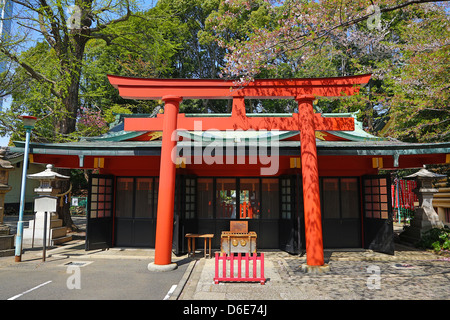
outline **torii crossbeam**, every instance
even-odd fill
[[[160,114],[155,118],[125,118],[125,131],[163,131],[162,142],[155,250],[155,265],[165,266],[171,264],[171,255],[173,231],[173,217],[175,186],[175,164],[171,159],[171,153],[176,144],[171,138],[173,131],[182,128],[186,130],[195,130],[194,121],[202,121],[202,130],[214,129],[219,130],[269,130],[300,131],[304,210],[307,265],[313,267],[323,266],[324,262],[317,155],[315,136],[315,131],[354,131],[354,118],[325,118],[313,111],[313,101],[320,97],[335,97],[350,96],[358,93],[361,86],[369,81],[370,75],[309,79],[258,79],[244,85],[229,80],[193,79],[157,79],[135,78],[108,75],[109,82],[119,90],[120,96],[127,99],[150,99],[161,100],[165,102],[164,114]],[[244,98],[271,99],[292,98],[298,101],[298,112],[289,117],[247,117],[245,110]],[[187,117],[183,114],[179,114],[179,103],[184,99],[233,99],[232,115],[228,117],[213,118],[209,117]]]

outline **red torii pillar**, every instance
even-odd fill
[[[179,104],[183,98],[176,96],[165,96],[161,99],[165,102],[164,112],[163,129],[161,153],[160,166],[160,175],[158,197],[156,236],[155,249],[155,257],[154,264],[160,266],[165,265],[169,271],[177,267],[176,263],[171,263],[173,228],[173,218],[175,194],[176,164],[172,161],[172,151],[176,149],[177,140],[172,139],[172,135],[177,129],[177,120],[179,109]],[[148,267],[152,269],[153,264]]]
[[[313,102],[315,98],[313,95],[305,95],[296,98],[298,105],[301,148],[302,177],[303,185],[303,193],[305,228],[306,251],[307,263],[308,266],[320,266],[324,265],[323,241],[321,215],[319,179],[314,118]]]
[[[112,85],[116,87],[123,98],[140,99],[162,99],[165,103],[165,113],[154,118],[130,118],[125,120],[125,130],[142,131],[163,130],[163,137],[161,153],[160,182],[158,200],[157,229],[155,251],[155,262],[149,265],[149,270],[169,270],[176,268],[176,264],[171,263],[175,182],[175,164],[172,160],[172,151],[176,149],[176,141],[172,141],[172,134],[176,129],[195,130],[195,121],[202,121],[202,130],[214,129],[218,130],[235,129],[253,130],[272,129],[300,131],[306,242],[307,265],[303,268],[323,268],[326,272],[328,268],[324,263],[318,169],[315,131],[322,130],[326,131],[337,130],[354,131],[354,118],[325,118],[313,112],[313,102],[317,96],[335,96],[352,95],[359,91],[358,85],[369,82],[370,75],[345,77],[316,79],[258,79],[242,88],[236,87],[232,81],[211,80],[197,79],[193,80],[181,79],[148,79],[108,76]],[[259,97],[264,99],[276,97],[295,97],[298,103],[298,113],[288,117],[247,117],[245,113],[244,97]],[[219,118],[198,117],[194,118],[178,114],[179,103],[183,98],[194,99],[226,99],[233,98],[233,111],[231,117]],[[172,96],[173,92],[180,96]]]

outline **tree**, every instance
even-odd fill
[[[97,110],[101,110],[103,116],[112,112],[111,108],[126,110],[137,113],[151,113],[161,102],[145,100],[139,101],[122,99],[110,84],[107,78],[108,74],[127,76],[163,78],[171,76],[175,70],[174,63],[174,57],[183,46],[184,40],[184,26],[173,13],[172,10],[164,11],[155,6],[146,12],[137,12],[126,21],[117,24],[109,29],[116,34],[126,33],[126,37],[117,38],[112,46],[100,39],[94,39],[87,44],[85,56],[85,62],[80,86],[81,102],[85,108]]]
[[[379,69],[385,71],[383,88],[386,93],[384,100],[390,119],[382,133],[405,141],[420,142],[426,142],[447,141],[450,135],[450,18],[445,8],[437,6],[418,8],[405,20],[397,26],[398,41],[392,44],[401,54],[397,54],[397,60],[381,65]]]
[[[3,74],[4,79],[14,80],[16,84],[12,91],[13,103],[9,111],[2,114],[0,126],[0,134],[13,133],[12,139],[22,140],[23,131],[22,126],[16,115],[24,113],[31,113],[40,119],[34,131],[33,140],[44,142],[57,142],[77,139],[81,136],[102,134],[107,128],[105,118],[111,120],[114,112],[152,112],[157,102],[137,102],[121,99],[108,81],[106,75],[110,73],[129,76],[152,77],[166,77],[173,76],[177,66],[173,57],[182,48],[189,49],[185,35],[190,33],[185,22],[180,22],[181,10],[186,17],[196,8],[191,0],[189,10],[182,6],[174,8],[162,5],[144,12],[131,13],[132,3],[124,0],[114,2],[76,1],[74,10],[68,14],[64,11],[69,3],[48,3],[44,0],[37,2],[16,0],[23,10],[16,18],[25,31],[39,33],[40,37],[35,43],[24,50],[18,50],[25,38],[17,34],[0,46],[0,51],[14,68],[14,72]]]
[[[434,0],[418,0],[404,1],[388,0],[378,1],[374,7],[371,1],[338,1],[334,0],[312,1],[289,0],[283,1],[265,0],[269,16],[273,17],[271,22],[253,29],[247,34],[247,38],[229,42],[221,42],[228,50],[226,58],[228,63],[224,73],[228,76],[251,79],[263,69],[270,68],[276,63],[280,55],[293,53],[305,58],[316,53],[313,49],[327,44],[331,37],[339,38],[348,35],[347,28],[365,21],[373,28],[379,28],[380,22],[380,14],[391,12],[402,9],[409,9],[418,4],[433,2],[443,2]],[[256,7],[261,7],[261,0],[230,0],[226,2],[229,8],[219,19],[219,26],[227,25],[240,12],[252,10]]]
[[[52,114],[57,120],[55,124],[55,133],[65,136],[74,132],[76,127],[76,120],[79,109],[79,88],[86,44],[93,39],[100,38],[108,42],[114,41],[119,35],[108,33],[110,27],[122,21],[126,21],[131,15],[131,0],[106,1],[84,0],[76,0],[73,5],[65,1],[49,2],[45,0],[33,1],[23,0],[12,0],[18,9],[18,13],[13,19],[22,28],[17,28],[18,32],[12,35],[9,40],[1,43],[0,52],[14,63],[17,70],[22,70],[32,79],[45,85],[53,99]],[[34,65],[24,60],[19,51],[20,46],[25,44],[30,32],[36,33],[40,37],[44,37],[42,42],[48,45],[47,51],[52,54],[54,62],[51,66],[55,68],[50,76],[45,74]],[[68,8],[72,9],[71,15],[66,14]],[[117,18],[110,18],[113,13]]]
[[[27,98],[24,94],[32,92],[35,97],[39,96],[42,100],[28,101],[34,108],[24,110],[27,114],[40,109],[41,127],[45,127],[50,121],[53,135],[50,140],[57,141],[69,138],[76,128],[76,120],[79,113],[79,89],[84,56],[86,45],[90,40],[100,38],[110,43],[120,36],[109,32],[110,28],[119,22],[126,21],[131,15],[132,3],[128,0],[107,1],[83,0],[75,0],[74,4],[65,1],[47,2],[47,0],[32,1],[24,0],[13,0],[17,14],[11,18],[17,25],[16,32],[0,43],[0,52],[3,60],[9,60],[14,71],[5,73],[1,76],[12,79],[11,84],[20,83],[20,89],[27,88],[23,92],[14,88],[3,90]],[[73,227],[67,203],[61,212],[66,226]],[[2,117],[2,124],[9,128],[13,127],[16,119],[12,118],[10,110],[9,117],[12,122],[7,123],[8,117]],[[23,46],[29,45],[31,35],[37,45],[23,52]],[[70,188],[67,182],[62,189],[62,193]],[[66,11],[70,6],[72,10],[70,16]],[[20,105],[15,108],[21,110],[26,105]],[[63,170],[63,174],[69,175],[68,170]]]
[[[219,78],[220,72],[224,65],[224,60],[225,50],[214,41],[206,41],[204,37],[204,30],[207,28],[206,23],[206,19],[217,10],[221,2],[220,0],[160,0],[155,8],[164,12],[169,12],[173,15],[168,19],[178,20],[180,24],[179,32],[180,48],[173,57],[172,62],[172,71],[167,77],[174,78]],[[231,104],[227,101],[219,100],[184,100],[180,106],[180,111],[186,113],[228,112],[231,108]]]
[[[128,30],[129,36],[117,42],[115,46],[109,46],[103,41],[95,40],[88,43],[86,53],[86,68],[83,72],[82,89],[84,101],[90,105],[95,105],[105,112],[110,106],[118,104],[138,113],[151,113],[162,105],[161,101],[141,101],[125,100],[118,96],[117,91],[109,85],[106,74],[113,74],[126,76],[164,78],[218,78],[223,62],[224,50],[214,42],[206,43],[202,42],[200,34],[204,29],[205,20],[217,7],[219,0],[202,1],[198,0],[160,0],[156,6],[145,12],[139,13],[139,17],[133,15],[125,22],[118,24],[113,28]],[[189,100],[183,102],[180,107],[182,112],[224,112],[224,101],[214,102],[206,100]]]
[[[246,81],[259,77],[312,77],[339,76],[362,73],[372,73],[372,79],[359,95],[345,100],[319,100],[316,108],[320,111],[332,112],[361,110],[360,116],[369,131],[374,132],[390,117],[389,126],[381,134],[413,141],[434,141],[448,136],[448,74],[448,2],[427,0],[401,1],[386,0],[374,2],[364,1],[337,1],[333,0],[315,1],[288,0],[284,1],[256,0],[224,0],[224,11],[207,18],[214,26],[211,33],[216,41],[228,51],[225,57],[227,62],[222,76],[238,80],[244,85]],[[263,8],[270,20],[263,24],[251,23],[251,18]],[[238,24],[239,37],[225,38],[220,32],[231,29]],[[239,20],[239,15],[249,17],[244,24]],[[421,86],[411,87],[412,82]],[[424,75],[423,70],[429,71]]]

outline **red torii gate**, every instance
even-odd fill
[[[176,164],[172,162],[171,153],[177,142],[171,139],[173,131],[182,128],[186,130],[195,130],[194,121],[202,121],[202,130],[214,129],[219,130],[239,129],[300,131],[306,245],[307,265],[320,267],[324,265],[318,169],[315,131],[354,131],[354,118],[325,118],[313,112],[313,101],[318,97],[326,97],[349,96],[358,93],[361,85],[369,81],[370,75],[309,79],[258,79],[241,86],[234,81],[214,79],[157,79],[135,78],[108,75],[109,82],[119,90],[120,97],[128,99],[156,99],[165,101],[164,114],[160,114],[155,118],[126,118],[124,126],[127,131],[163,130],[160,166],[160,179],[158,197],[157,222],[154,265],[159,266],[171,266],[171,255],[173,231],[173,218]],[[270,99],[283,98],[295,98],[298,103],[298,112],[289,117],[246,117],[244,98]],[[187,117],[183,114],[179,114],[179,104],[183,99],[233,99],[232,112],[231,117],[212,118],[208,117]]]

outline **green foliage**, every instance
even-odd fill
[[[173,56],[182,48],[183,40],[181,35],[183,28],[177,19],[173,19],[170,12],[163,12],[154,7],[145,13],[141,12],[127,20],[109,29],[110,35],[125,33],[127,37],[120,37],[109,43],[101,39],[94,39],[87,43],[84,66],[82,72],[83,76],[81,80],[80,103],[86,107],[101,109],[106,121],[111,122],[111,113],[151,113],[156,106],[161,103],[154,101],[139,101],[122,99],[118,94],[117,90],[111,86],[107,78],[108,74],[125,76],[159,78],[169,77],[173,72]],[[119,110],[119,104],[123,110]]]
[[[74,195],[77,195],[80,191],[85,190],[87,190],[88,186],[87,174],[86,174],[84,170],[78,169],[72,169],[70,173],[70,179],[72,186],[72,191]]]
[[[327,112],[337,112],[360,111],[360,118],[369,132],[408,141],[446,141],[450,135],[449,82],[449,27],[448,3],[416,4],[383,12],[378,28],[369,28],[368,21],[363,18],[360,23],[351,23],[352,19],[363,16],[369,4],[364,2],[346,3],[332,0],[326,1],[284,1],[272,6],[270,1],[248,0],[230,0],[221,2],[219,9],[208,17],[205,31],[201,35],[209,41],[215,41],[227,50],[227,63],[223,71],[225,76],[238,78],[244,81],[253,78],[324,77],[368,73],[373,73],[372,79],[359,96],[340,100],[319,100],[318,109]],[[263,102],[260,110],[292,110],[292,107],[282,108],[283,102]],[[395,8],[398,3],[387,0],[376,3],[383,9],[387,7]]]
[[[443,250],[450,250],[450,229],[446,228],[442,229],[443,228],[433,228],[425,233],[422,238],[418,245],[423,248],[429,249],[433,249],[434,251],[439,252]]]
[[[101,28],[83,39],[82,56],[70,56],[74,51],[60,49],[46,36],[20,54],[19,60],[26,63],[48,81],[40,81],[14,61],[12,71],[2,73],[0,78],[1,92],[11,90],[13,99],[11,109],[0,114],[0,135],[13,134],[13,140],[22,139],[24,134],[17,116],[24,113],[33,114],[39,118],[33,137],[34,141],[57,142],[77,139],[81,136],[101,134],[107,128],[94,119],[98,116],[106,123],[112,123],[115,113],[151,113],[162,105],[161,101],[139,101],[122,99],[108,81],[107,74],[140,77],[171,78],[215,78],[231,76],[230,70],[238,71],[237,79],[251,73],[257,78],[303,78],[340,76],[353,74],[372,73],[372,80],[358,95],[342,99],[319,99],[315,107],[318,112],[359,112],[358,118],[369,132],[406,141],[447,141],[450,133],[449,84],[450,69],[449,22],[448,7],[444,4],[427,4],[414,6],[381,14],[381,29],[369,29],[366,21],[347,25],[322,33],[329,24],[333,25],[358,16],[367,4],[359,2],[352,5],[334,1],[284,1],[275,6],[270,0],[159,0],[154,7],[142,13],[135,5],[133,14]],[[231,113],[231,102],[224,100],[184,100],[179,111],[187,113]],[[247,112],[296,112],[295,100],[255,100],[246,101]],[[71,40],[71,49],[76,48],[77,33],[61,29],[58,34]],[[69,130],[61,125],[70,120],[77,123]],[[51,23],[51,17],[44,16],[44,21]],[[384,5],[393,5],[394,1],[384,1]],[[125,13],[116,11],[118,18]],[[0,51],[0,60],[6,59]],[[94,16],[102,13],[93,10]]]
[[[447,42],[450,37],[450,23],[448,13],[444,8],[436,7],[432,10],[419,7],[398,23],[393,30],[397,36],[397,41],[393,43],[399,52],[395,61],[385,60],[383,67],[387,72],[383,87],[390,109],[391,125],[387,127],[384,133],[405,141],[420,142],[446,141],[450,136],[449,106],[450,98],[449,82],[450,72],[450,47]]]

